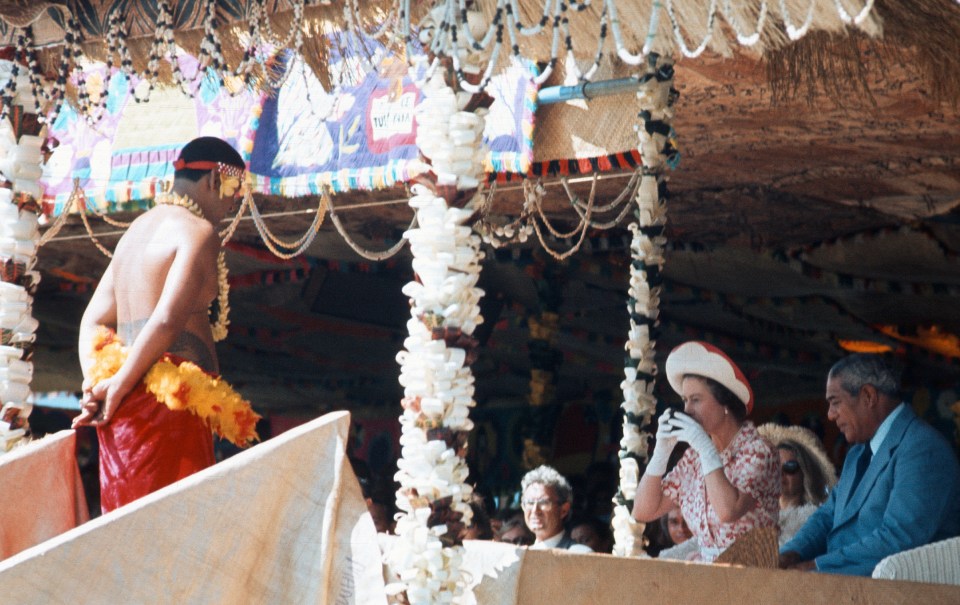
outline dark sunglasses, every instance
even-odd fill
[[[795,474],[800,472],[800,467],[799,463],[795,460],[790,460],[782,464],[782,469],[783,473],[791,475]]]

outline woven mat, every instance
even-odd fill
[[[778,568],[778,531],[776,527],[768,527],[766,528],[755,528],[740,538],[730,547],[718,556],[715,562],[741,566],[774,569]]]

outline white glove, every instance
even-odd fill
[[[673,428],[671,421],[671,416],[674,410],[668,409],[658,418],[658,429],[656,435],[656,440],[654,450],[647,464],[645,471],[646,475],[662,477],[666,472],[670,456],[678,441],[677,437],[672,434]]]
[[[674,428],[669,435],[687,443],[696,451],[700,458],[703,477],[723,466],[719,453],[711,439],[699,423],[689,416],[681,412],[675,412],[669,424]]]

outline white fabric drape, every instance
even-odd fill
[[[60,603],[290,603],[355,604],[386,603],[376,531],[345,453],[350,414],[338,411],[316,419],[0,563],[0,585],[10,602],[55,604]]]

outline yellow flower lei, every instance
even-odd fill
[[[173,411],[186,410],[201,418],[208,427],[219,436],[243,448],[259,438],[254,427],[261,416],[252,410],[250,403],[242,398],[226,381],[208,374],[191,361],[182,361],[178,364],[165,355],[147,372],[142,381],[146,390]],[[113,376],[126,360],[128,352],[111,329],[101,326],[95,335],[93,349],[94,361],[89,378],[95,383]]]
[[[210,323],[214,341],[219,342],[227,338],[229,321],[229,292],[228,271],[225,260],[225,253],[222,249],[218,254],[217,265],[218,291],[218,312],[216,320]],[[158,194],[155,201],[159,205],[170,205],[183,207],[201,219],[205,218],[199,205],[188,197],[170,192]],[[212,308],[207,312],[212,314]]]

